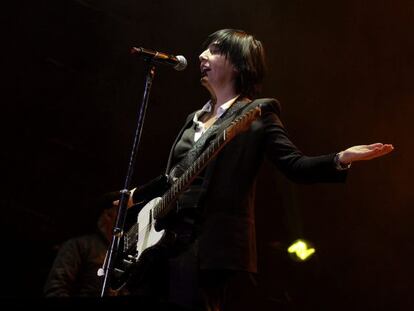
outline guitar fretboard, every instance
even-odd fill
[[[255,107],[233,121],[228,128],[216,137],[189,168],[179,177],[165,194],[161,198],[157,205],[154,206],[153,211],[153,217],[156,219],[166,216],[174,207],[174,203],[179,195],[190,186],[191,183],[213,158],[218,154],[220,150],[236,136],[240,132],[249,125],[260,115],[261,111],[259,107]],[[139,224],[136,222],[126,234],[124,240],[124,250],[128,250],[129,248],[134,246],[138,239]]]
[[[178,178],[167,192],[163,195],[161,200],[158,204],[154,209],[154,216],[156,219],[164,216],[169,213],[172,208],[173,204],[172,203],[177,199],[178,195],[184,191],[191,183],[194,179],[205,167],[220,150],[225,146],[226,142],[226,131],[225,131],[214,139],[208,147],[188,169]]]

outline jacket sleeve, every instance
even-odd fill
[[[328,182],[342,182],[346,180],[347,171],[338,171],[335,166],[334,161],[335,153],[317,156],[306,156],[292,143],[279,117],[280,111],[280,105],[275,99],[264,102],[261,106],[265,145],[265,155],[279,168],[282,173],[294,182],[303,183]]]

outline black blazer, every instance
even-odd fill
[[[247,110],[257,106],[261,107],[262,113],[260,117],[250,125],[249,130],[238,135],[227,145],[223,148],[216,158],[206,194],[202,202],[203,218],[200,234],[197,241],[198,246],[200,269],[228,269],[243,270],[253,272],[257,272],[257,264],[254,207],[256,178],[263,159],[266,155],[287,177],[294,181],[307,183],[318,182],[340,182],[345,180],[346,172],[336,170],[334,163],[335,153],[321,156],[309,157],[302,154],[290,140],[279,118],[280,104],[274,99],[260,99],[252,101],[245,99],[237,101],[212,127],[204,146],[232,121]],[[194,113],[188,116],[185,124],[172,147],[167,166],[168,174],[173,163],[172,156],[173,150],[184,130],[191,125]],[[232,112],[228,113],[231,108]]]

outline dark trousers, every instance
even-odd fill
[[[173,256],[167,255],[166,252],[160,251],[153,257],[149,261],[144,271],[140,271],[140,278],[135,280],[133,275],[128,286],[131,295],[139,296],[146,301],[150,301],[160,309],[170,310],[195,311],[216,311],[245,310],[240,308],[241,300],[245,301],[249,301],[248,293],[243,293],[240,298],[240,294],[245,288],[254,287],[254,280],[252,274],[243,271],[223,270],[199,270],[196,242],[185,250]],[[245,303],[243,301],[243,306],[247,307]]]

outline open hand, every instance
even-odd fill
[[[391,152],[394,148],[392,144],[375,143],[368,145],[360,145],[354,146],[342,151],[338,154],[339,158],[338,159],[342,164],[346,164],[357,161],[366,160],[370,160],[387,154]]]

